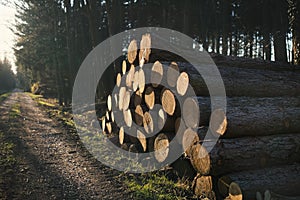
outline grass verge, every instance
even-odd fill
[[[1,94],[0,97],[0,104],[2,102],[6,99],[7,99],[10,94],[11,93],[4,93],[6,94]]]

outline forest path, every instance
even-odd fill
[[[0,174],[0,199],[131,199],[130,195],[118,177],[120,173],[114,170],[109,169],[93,158],[82,146],[78,138],[76,139],[63,128],[60,123],[48,117],[47,113],[36,104],[27,94],[20,92],[13,92],[0,106],[0,131],[4,137],[3,141],[12,142],[14,146],[12,153],[16,160],[13,169],[8,171],[2,178]]]

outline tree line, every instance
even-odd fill
[[[11,69],[11,64],[8,60],[7,58],[2,59],[4,60],[0,60],[0,94],[7,92],[15,88],[16,84],[16,79],[15,75]]]
[[[279,61],[285,63],[300,64],[300,3],[296,0],[190,0],[186,1],[172,0],[52,0],[20,0],[16,5],[18,12],[17,16],[16,33],[18,37],[15,47],[15,53],[17,60],[18,72],[27,88],[34,82],[40,82],[45,94],[58,98],[61,104],[70,105],[72,86],[78,69],[83,60],[91,50],[108,37],[128,29],[149,26],[155,26],[173,29],[184,33],[195,39],[200,45],[195,47],[219,54]]]

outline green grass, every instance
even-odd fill
[[[149,173],[147,174],[141,175],[133,177],[129,177],[125,182],[129,189],[134,194],[134,198],[139,199],[156,199],[163,200],[182,199],[186,199],[192,196],[190,189],[188,185],[181,181],[175,182],[167,178],[166,174]]]
[[[16,103],[12,105],[9,115],[11,119],[14,119],[20,116],[21,115],[20,104],[18,103]]]
[[[7,93],[0,95],[0,103],[4,101],[6,99],[7,99],[10,94],[11,93]]]
[[[4,137],[4,134],[0,132],[0,182],[1,184],[4,180],[4,176],[12,171],[12,169],[16,162],[16,158],[13,155],[13,150],[15,146],[12,142],[6,141]]]

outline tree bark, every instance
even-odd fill
[[[226,180],[230,182],[233,181],[237,183],[240,187],[242,191],[244,199],[255,199],[256,192],[265,193],[266,190],[272,190],[281,195],[288,196],[300,196],[300,190],[299,192],[300,184],[300,164],[294,164],[293,165],[289,165],[278,167],[267,168],[258,170],[246,171],[235,173],[229,174],[221,178],[222,180]],[[220,184],[220,180],[218,186],[220,192],[223,185],[224,184]],[[226,196],[229,194],[224,194],[222,195]],[[226,185],[229,183],[227,181]]]
[[[268,167],[273,167],[283,165],[292,164],[296,162],[300,162],[300,158],[299,154],[300,148],[300,134],[288,134],[284,135],[267,136],[255,137],[250,137],[231,139],[220,139],[209,154],[211,162],[211,174],[217,175],[248,170],[255,170]],[[207,140],[206,147],[210,146],[210,144]]]
[[[263,98],[237,97],[232,98],[227,98],[227,110],[226,114],[228,123],[227,130],[222,137],[225,138],[232,138],[248,136],[261,136],[278,134],[299,133],[300,127],[300,101],[298,97],[285,97]],[[202,97],[198,97],[200,112],[200,125],[208,125],[209,123],[211,113],[210,98]],[[219,105],[218,98],[215,98],[217,103],[215,105],[218,109]]]
[[[263,97],[286,96],[299,96],[300,94],[300,74],[298,71],[283,71],[279,72],[254,69],[250,69],[246,68],[242,70],[240,68],[230,67],[218,67],[225,86],[226,95],[230,97],[235,96],[244,96]],[[190,83],[194,90],[196,95],[203,96],[209,95],[208,89],[206,84],[204,80],[200,74],[190,65],[179,63],[180,69],[182,71],[186,71],[189,75]],[[213,82],[216,77],[206,75],[207,79]]]

